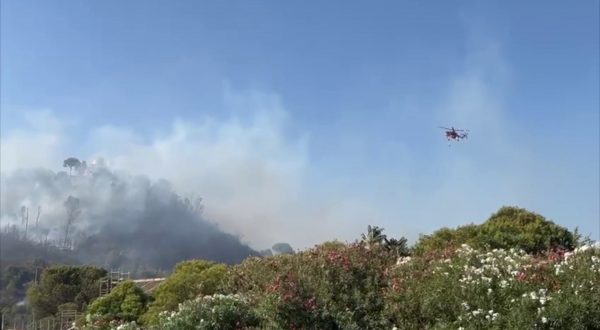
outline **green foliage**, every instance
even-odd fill
[[[413,251],[408,250],[405,238],[387,238],[382,228],[370,226],[362,241],[355,243],[327,242],[312,249],[292,254],[280,254],[264,258],[252,257],[233,267],[200,260],[185,261],[177,265],[172,275],[156,289],[153,301],[147,311],[148,299],[131,281],[119,287],[109,295],[94,302],[89,310],[85,330],[124,329],[140,329],[137,322],[162,329],[481,329],[600,329],[600,243],[593,244],[534,213],[522,209],[506,207],[501,209],[481,225],[468,225],[453,229],[445,228],[421,239]],[[60,297],[65,295],[64,280],[55,280],[49,287]],[[41,299],[40,285],[30,290],[30,299],[37,299],[40,304],[48,300]]]
[[[227,265],[201,260],[192,260],[179,263],[176,267],[172,275],[167,278],[154,292],[154,300],[151,304],[148,312],[143,318],[144,321],[151,324],[155,324],[158,320],[158,314],[163,311],[174,311],[181,302],[195,298],[199,295],[210,295],[219,292],[224,278],[227,271]]]
[[[506,249],[515,248],[522,249],[529,253],[539,253],[549,250],[559,248],[574,249],[577,242],[577,237],[566,229],[547,220],[541,215],[516,207],[503,207],[489,218],[486,222],[480,225],[468,225],[453,229],[443,228],[428,236],[423,236],[415,246],[415,252],[421,254],[441,250],[448,247],[456,247],[463,243],[477,248],[486,249],[502,248]]]
[[[388,285],[385,276],[385,269],[396,260],[393,252],[381,246],[375,246],[369,249],[362,244],[353,244],[330,243],[293,255],[284,255],[261,259],[252,258],[233,268],[229,275],[228,291],[245,295],[255,302],[262,319],[262,328],[374,329],[389,325],[381,316],[384,306],[383,296],[379,293]]]
[[[362,241],[367,247],[371,247],[377,245],[382,245],[387,238],[385,234],[382,233],[384,229],[379,227],[375,226],[368,225],[367,233],[361,235],[362,239]]]
[[[56,266],[44,270],[42,274],[40,283],[32,285],[28,290],[27,294],[28,300],[36,317],[42,317],[56,314],[58,311],[58,306],[67,303],[74,303],[78,311],[82,311],[86,305],[98,296],[99,292],[99,280],[106,275],[106,271],[100,268],[89,266]]]
[[[138,321],[139,317],[146,311],[148,298],[141,288],[137,286],[131,281],[126,281],[115,288],[107,295],[99,298],[92,303],[88,309],[87,313],[89,314],[88,323],[94,323],[104,321],[107,323],[112,320],[117,320],[129,322],[134,321]]]
[[[159,328],[163,330],[224,330],[245,329],[258,326],[260,322],[258,315],[250,306],[246,298],[236,295],[216,295],[212,296],[205,296],[184,302],[179,307],[177,311],[160,313]]]
[[[24,265],[9,265],[5,266],[0,273],[0,311],[4,314],[13,314],[15,308],[17,303],[23,300],[26,294],[27,285],[35,279],[36,265],[32,265],[28,264]],[[38,268],[40,274],[42,268]]]
[[[600,327],[600,245],[583,247],[571,253],[554,252],[544,255],[533,256],[522,250],[507,250],[477,251],[465,245],[457,250],[448,251],[444,257],[432,259],[427,255],[401,259],[389,274],[390,285],[385,293],[386,306],[385,317],[393,321],[394,325],[400,329],[437,329],[441,328],[486,329],[594,329]]]
[[[407,239],[403,237],[399,238],[401,239],[390,238],[392,239],[385,239],[385,248],[391,251],[398,257],[404,256],[408,256],[410,253],[409,249],[407,245]]]

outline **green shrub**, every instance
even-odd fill
[[[424,255],[402,259],[390,273],[390,284],[385,295],[385,317],[393,321],[394,325],[401,329],[432,328],[495,329],[586,329],[599,328],[600,321],[600,245],[579,248],[572,253],[555,252],[544,255],[533,256],[522,250],[507,250],[477,251],[465,245],[444,258],[431,259]]]
[[[529,253],[540,253],[551,249],[562,248],[570,250],[576,247],[577,239],[576,235],[538,214],[516,207],[503,207],[482,224],[462,226],[455,229],[443,228],[430,235],[422,236],[415,246],[414,251],[418,254],[430,253],[449,247],[456,248],[462,244],[466,244],[479,249],[492,249],[496,248],[507,249],[513,248],[522,249]]]
[[[156,324],[158,321],[158,314],[163,311],[174,311],[180,303],[194,298],[200,295],[209,295],[220,292],[227,270],[227,265],[201,260],[190,260],[178,264],[173,272],[154,292],[154,300],[150,305],[148,312],[143,317],[144,323],[151,324]]]
[[[107,295],[99,298],[90,305],[87,312],[86,320],[86,324],[98,325],[103,324],[107,325],[112,321],[122,321],[127,322],[138,321],[140,317],[147,309],[148,298],[141,288],[131,281],[127,281],[120,284]]]
[[[78,311],[84,310],[85,306],[98,296],[99,292],[99,280],[106,275],[106,271],[102,269],[90,266],[56,266],[44,270],[42,274],[40,283],[32,285],[28,290],[27,297],[34,313],[38,317],[42,317],[54,315],[58,312],[59,305],[70,303],[74,303]]]
[[[181,303],[176,311],[168,312],[164,312],[159,315],[159,329],[164,330],[221,330],[246,329],[250,327],[255,327],[259,325],[259,316],[251,309],[247,300],[241,296],[237,295],[218,295],[200,297]]]
[[[262,259],[252,258],[233,268],[229,275],[228,290],[246,295],[255,301],[263,320],[262,326],[268,328],[374,329],[388,326],[388,322],[382,318],[384,302],[381,292],[387,285],[385,271],[387,267],[394,263],[396,252],[381,246],[373,246],[369,248],[362,244],[350,244],[330,244],[292,255],[275,256]]]

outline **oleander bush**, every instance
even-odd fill
[[[159,329],[166,330],[202,330],[207,329],[223,330],[244,329],[258,327],[260,320],[255,310],[249,304],[247,299],[239,295],[227,295],[215,294],[200,297],[181,303],[176,311],[168,312],[170,311],[162,312],[159,316]]]
[[[390,274],[390,285],[386,291],[386,317],[390,318],[398,329],[430,328],[481,329],[589,329],[600,328],[600,244],[582,246],[571,252],[559,251],[533,256],[522,250],[495,249],[490,251],[479,251],[465,245],[455,250],[448,250],[443,257],[433,259],[423,256],[400,259]]]
[[[305,251],[260,258],[249,258],[237,265],[228,267],[197,261],[181,265],[155,295],[156,301],[169,301],[155,308],[156,321],[141,324],[112,320],[112,329],[391,329],[600,329],[600,243],[592,243],[534,213],[515,208],[503,208],[483,224],[441,230],[420,240],[412,250],[407,248],[405,239],[387,239],[380,227],[371,227],[362,240],[351,243],[327,242]]]

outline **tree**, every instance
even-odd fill
[[[65,226],[64,248],[68,246],[68,242],[69,231],[70,227],[79,215],[81,213],[80,206],[80,200],[72,196],[69,196],[63,205],[64,205],[67,211],[67,220]]]
[[[59,306],[68,303],[75,303],[79,311],[83,310],[83,307],[88,304],[99,295],[99,291],[100,279],[106,276],[106,271],[100,268],[89,266],[56,266],[44,270],[41,276],[41,280],[38,284],[34,284],[27,290],[27,296],[29,303],[37,317],[43,317],[57,314]]]
[[[502,207],[485,222],[479,225],[472,224],[458,227],[454,229],[448,228],[443,228],[430,235],[421,236],[413,249],[419,254],[451,247],[457,247],[463,243],[479,249],[490,249],[499,248],[508,249],[513,248],[522,249],[529,253],[539,253],[551,249],[559,248],[573,249],[577,242],[577,237],[564,227],[559,226],[540,215],[522,208],[514,207]]]
[[[73,168],[77,168],[81,166],[81,162],[79,159],[72,157],[65,159],[63,163],[63,167],[68,167],[69,169],[69,174],[71,177],[72,170]]]
[[[272,246],[272,250],[276,253],[274,254],[294,254],[294,250],[289,243],[277,243]]]
[[[369,249],[370,248],[377,245],[382,245],[386,239],[386,235],[383,234],[383,232],[384,228],[382,228],[375,226],[368,225],[368,230],[366,236],[363,232],[362,236],[362,240],[366,245]]]
[[[149,298],[140,287],[131,281],[127,281],[120,284],[107,295],[96,299],[89,307],[87,311],[92,317],[102,319],[107,321],[116,320],[120,320],[129,322],[133,321],[137,322],[140,316],[146,311]]]
[[[163,311],[173,311],[177,308],[179,304],[187,300],[192,299],[200,295],[210,295],[216,293],[220,290],[227,271],[226,265],[203,260],[191,260],[177,264],[173,273],[158,287],[154,293],[154,300],[143,319],[146,323],[155,324],[158,322],[158,314]]]
[[[396,257],[406,256],[409,255],[409,250],[407,246],[407,240],[404,236],[399,239],[392,238],[390,239],[384,239],[385,241],[385,245],[386,249],[395,253]]]
[[[0,311],[6,314],[6,312],[11,310],[19,302],[25,299],[27,285],[35,279],[35,269],[33,265],[27,264],[13,265],[4,261],[0,273]]]
[[[522,208],[514,207],[502,207],[499,211],[492,215],[481,227],[481,236],[491,248],[503,248],[518,247],[530,253],[536,253],[559,247],[569,249],[575,248],[576,240],[575,235],[565,228],[557,225],[553,222],[538,214]]]

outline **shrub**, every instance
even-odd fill
[[[225,265],[203,260],[190,260],[178,264],[173,273],[158,287],[154,293],[154,300],[151,304],[149,310],[143,318],[144,322],[150,324],[156,324],[158,321],[158,314],[163,311],[172,311],[176,309],[180,303],[194,298],[200,295],[210,295],[221,291],[222,283],[228,268]]]
[[[419,254],[428,253],[448,247],[458,247],[463,243],[479,249],[508,249],[513,248],[522,249],[529,253],[540,253],[551,249],[564,248],[570,250],[576,247],[577,239],[576,235],[538,214],[516,207],[503,207],[482,224],[462,226],[455,229],[443,228],[430,235],[422,236],[415,246],[414,251]]]
[[[263,319],[263,328],[312,328],[343,329],[369,329],[385,327],[389,324],[382,317],[384,302],[381,292],[387,285],[385,269],[395,261],[396,252],[381,246],[372,246],[368,250],[364,244],[330,244],[292,255],[275,256],[262,259],[255,258],[247,260],[240,265],[233,267],[229,275],[228,290],[246,295],[255,301]]]
[[[108,327],[111,321],[123,321],[125,322],[138,321],[139,317],[146,311],[148,298],[141,288],[137,286],[132,281],[128,281],[121,284],[111,291],[111,293],[96,300],[89,306],[86,318],[86,324],[91,324],[95,325]]]
[[[44,270],[42,274],[40,283],[32,285],[27,292],[27,298],[36,316],[43,317],[57,314],[59,305],[70,303],[74,303],[78,310],[82,311],[86,305],[98,296],[99,290],[99,280],[106,275],[106,271],[99,268],[88,266],[56,266]]]
[[[257,314],[251,309],[247,300],[241,296],[237,295],[223,295],[217,294],[217,295],[198,297],[198,298],[186,301],[180,304],[177,311],[168,312],[164,312],[159,315],[159,328],[163,330],[217,330],[240,329],[244,328],[255,327],[259,325],[259,319]]]
[[[441,258],[431,259],[424,255],[400,260],[390,273],[390,284],[385,295],[386,304],[385,317],[391,319],[399,329],[427,328],[504,329],[560,328],[583,329],[599,328],[600,323],[600,245],[583,247],[572,253],[555,252],[536,256],[529,255],[523,250],[506,250],[478,251],[466,245]]]

